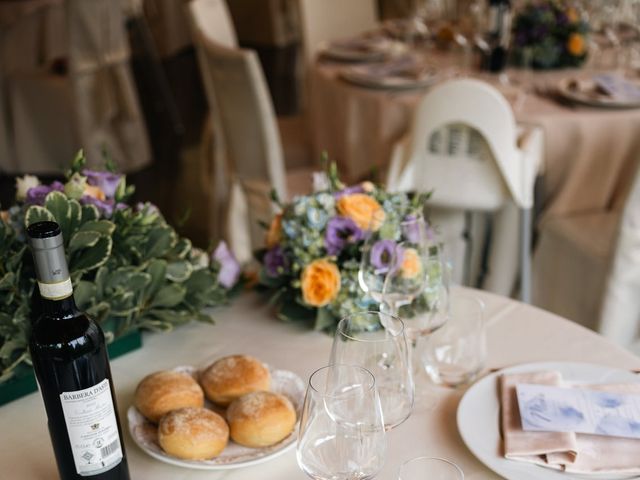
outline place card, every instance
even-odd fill
[[[578,388],[567,388],[541,385],[519,384],[516,389],[523,431],[543,431],[570,432],[632,438],[640,438],[640,395],[621,394]]]

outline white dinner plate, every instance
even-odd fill
[[[592,107],[618,109],[640,108],[640,101],[634,101],[622,100],[597,92],[594,81],[590,79],[569,79],[567,78],[560,81],[557,85],[557,93],[565,99],[575,103]]]
[[[277,444],[269,447],[259,448],[250,448],[239,445],[230,440],[228,444],[220,455],[213,459],[200,461],[179,459],[164,452],[157,441],[157,427],[147,419],[132,405],[127,411],[129,430],[136,444],[144,451],[151,456],[166,463],[191,469],[214,470],[233,469],[258,464],[276,457],[291,449],[295,444],[297,436],[297,422],[291,434]],[[271,377],[271,391],[285,395],[292,403],[296,411],[298,422],[300,417],[304,398],[306,385],[300,377],[291,371],[270,369]],[[197,368],[190,366],[185,366],[174,369],[195,375]],[[223,414],[219,409],[208,403],[208,407]]]
[[[398,75],[387,75],[383,76],[370,74],[365,67],[355,67],[344,70],[341,74],[342,78],[354,84],[369,88],[400,90],[420,88],[425,88],[434,84],[438,79],[436,70],[428,67],[425,69],[423,74],[417,77]]]
[[[464,442],[472,453],[476,457],[490,469],[509,480],[562,480],[575,479],[604,479],[611,480],[636,477],[627,475],[618,477],[597,475],[578,475],[561,472],[533,464],[505,459],[502,455],[502,443],[499,425],[500,405],[498,386],[498,377],[503,373],[552,370],[560,372],[564,381],[577,384],[613,383],[626,382],[640,383],[640,376],[630,371],[617,369],[586,363],[556,362],[543,362],[520,365],[489,374],[470,387],[461,400],[457,412],[457,421],[458,429]]]

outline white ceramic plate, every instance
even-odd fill
[[[346,70],[341,73],[342,78],[354,84],[368,88],[387,89],[399,90],[421,88],[425,88],[434,84],[438,79],[435,69],[426,68],[424,73],[418,77],[395,75],[378,76],[369,74],[364,67],[362,68],[355,67]]]
[[[384,59],[394,43],[387,39],[373,38],[369,39],[363,38],[358,39],[331,42],[323,42],[318,46],[318,50],[321,56],[331,60],[345,62],[371,62],[380,61]]]
[[[170,464],[191,469],[214,470],[233,469],[258,464],[283,454],[294,446],[297,438],[297,422],[292,433],[276,445],[263,448],[250,448],[239,445],[231,441],[219,456],[210,460],[196,461],[180,459],[166,454],[161,448],[157,440],[157,427],[142,416],[142,414],[132,405],[128,410],[127,414],[130,433],[135,441],[141,449],[154,458]],[[271,391],[282,394],[290,399],[296,411],[296,415],[299,420],[304,399],[306,385],[300,377],[291,371],[270,369],[271,377]],[[189,366],[184,366],[174,369],[195,375],[197,368]],[[213,410],[218,410],[210,404],[205,405]]]
[[[570,101],[575,103],[593,107],[617,109],[640,108],[640,102],[636,101],[624,101],[599,93],[595,89],[595,83],[589,79],[563,79],[557,85],[557,91],[559,95]]]
[[[498,376],[506,372],[519,372],[553,370],[559,371],[565,381],[572,383],[599,383],[640,382],[640,376],[630,371],[615,369],[598,365],[583,363],[553,362],[545,362],[520,365],[489,374],[470,387],[461,400],[457,412],[457,421],[458,429],[464,442],[472,453],[490,469],[509,480],[566,480],[576,478],[602,479],[615,480],[611,475],[579,475],[565,473],[532,464],[505,459],[502,455],[502,442],[499,427],[500,403],[498,392]],[[634,478],[627,475],[614,478]]]

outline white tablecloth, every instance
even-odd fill
[[[307,330],[301,325],[281,323],[272,317],[262,298],[254,294],[244,294],[229,307],[216,312],[216,326],[192,323],[167,334],[150,334],[145,336],[143,348],[112,361],[112,368],[121,420],[126,431],[126,411],[131,404],[136,385],[143,376],[154,371],[187,364],[200,364],[220,356],[235,353],[253,354],[269,364],[294,371],[306,380],[315,369],[326,364],[330,352],[331,338],[324,334]],[[477,295],[486,303],[489,346],[489,367],[494,368],[535,361],[549,360],[590,362],[620,368],[640,368],[640,359],[625,351],[592,332],[554,315],[504,298],[478,291]],[[438,406],[432,412],[416,412],[403,424],[389,434],[387,460],[384,469],[377,478],[384,480],[397,478],[397,468],[402,461],[415,456],[426,455],[446,457],[458,463],[464,471],[466,480],[493,479],[499,478],[473,457],[463,444],[455,426],[455,412],[463,391],[440,388]],[[4,439],[0,444],[0,465],[11,468],[11,478],[23,480],[58,478],[47,429],[46,418],[40,395],[35,393],[0,408],[0,430]],[[294,450],[258,466],[221,472],[189,470],[164,464],[148,456],[135,445],[127,431],[125,441],[132,478],[138,480],[194,480],[198,479],[257,480],[302,480],[306,478],[297,465]]]

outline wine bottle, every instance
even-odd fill
[[[104,335],[99,325],[77,308],[73,296],[73,290],[64,253],[63,239],[58,223],[46,221],[32,224],[27,231],[36,269],[37,285],[40,295],[39,305],[40,315],[33,325],[29,345],[34,369],[47,414],[50,435],[61,480],[79,479],[89,477],[96,480],[130,480]]]
[[[511,25],[512,21],[511,12],[511,0],[489,0],[489,19],[488,42],[490,47],[490,51],[486,61],[488,70],[494,72],[500,72],[506,67],[511,34]]]

